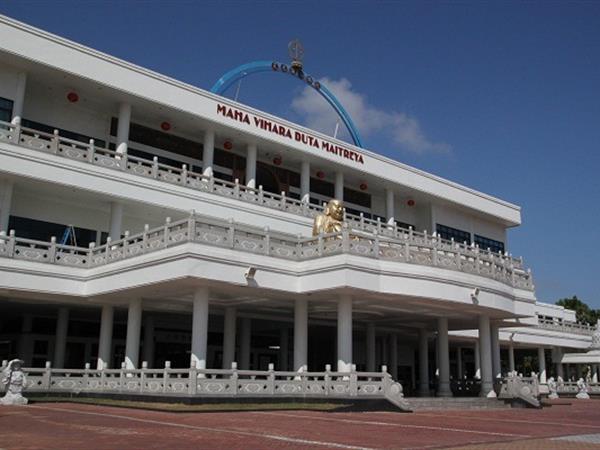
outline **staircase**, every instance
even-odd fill
[[[504,401],[492,398],[472,397],[453,397],[449,398],[435,397],[410,397],[406,399],[413,411],[442,410],[461,410],[484,409],[506,409],[511,408],[510,404],[504,402]]]

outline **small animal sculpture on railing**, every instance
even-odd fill
[[[317,236],[321,234],[338,233],[342,231],[344,223],[343,222],[343,205],[341,201],[336,199],[330,200],[325,208],[324,213],[317,215],[314,219],[312,232],[313,236]]]
[[[26,405],[28,402],[27,398],[23,397],[22,393],[23,389],[26,384],[26,377],[24,373],[21,369],[24,361],[19,359],[13,359],[8,364],[6,368],[3,372],[2,384],[6,385],[6,393],[4,397],[0,399],[0,404],[9,406],[16,405]]]

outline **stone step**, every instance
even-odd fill
[[[506,409],[512,407],[508,404],[501,400],[476,397],[461,397],[451,398],[429,397],[407,397],[406,399],[409,403],[411,408],[415,411],[431,410],[438,409],[464,409],[468,410],[473,409]]]

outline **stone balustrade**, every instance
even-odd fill
[[[557,331],[568,333],[587,335],[593,335],[594,331],[596,330],[595,326],[585,324],[581,324],[576,322],[564,321],[560,321],[555,318],[543,318],[539,317],[538,320],[538,325],[540,328]]]
[[[120,154],[114,151],[96,146],[93,139],[86,143],[62,137],[56,130],[53,134],[0,121],[0,142],[5,142],[49,153],[69,159],[87,163],[169,183],[183,186],[200,191],[218,195],[306,217],[313,218],[323,211],[323,206],[300,201],[286,196],[284,192],[277,194],[264,191],[261,186],[257,189],[240,184],[238,180],[231,182],[191,171],[186,165],[176,167],[159,163],[157,156],[152,160],[137,157],[126,154]],[[344,219],[352,230],[362,231],[392,238],[402,238],[409,230],[393,224],[382,223],[380,219],[374,220],[344,212]],[[420,239],[424,242],[434,241],[448,248],[461,247],[463,252],[473,253],[476,248],[479,255],[492,253],[468,244],[442,240],[426,233],[420,233],[410,230],[414,240]],[[495,254],[511,260],[510,264],[517,269],[523,269],[523,260],[510,257],[507,253],[503,255]]]
[[[557,393],[564,395],[576,395],[580,390],[577,384],[577,381],[559,381],[557,384]],[[588,394],[593,395],[600,395],[600,383],[587,383],[587,390]]]
[[[172,369],[168,361],[163,369],[147,369],[144,362],[142,369],[125,369],[125,363],[118,369],[91,370],[89,362],[84,369],[53,369],[48,361],[45,368],[24,368],[27,379],[24,391],[25,396],[29,393],[81,393],[159,396],[243,398],[288,398],[385,399],[405,411],[410,411],[410,406],[404,398],[402,386],[394,381],[384,365],[381,372],[357,372],[354,365],[351,372],[332,372],[328,364],[324,372],[299,372],[275,371],[272,363],[267,371],[249,370],[238,370],[235,362],[230,369],[198,369],[194,366],[184,369]],[[0,372],[6,367],[7,361],[4,361]]]
[[[347,254],[382,260],[429,266],[473,274],[496,280],[517,288],[534,290],[530,271],[526,271],[512,259],[499,254],[479,251],[476,247],[462,246],[434,237],[407,231],[396,237],[392,238],[350,229],[346,226],[341,233],[309,237],[295,236],[224,220],[197,216],[193,211],[188,218],[173,223],[168,217],[165,225],[151,230],[147,225],[142,233],[130,235],[127,231],[123,239],[113,241],[109,238],[106,244],[98,246],[92,243],[88,248],[57,244],[55,237],[49,242],[18,238],[13,230],[7,235],[0,233],[0,257],[40,262],[75,267],[92,268],[166,248],[187,243],[197,243],[290,260],[300,261],[340,254]]]

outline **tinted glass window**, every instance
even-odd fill
[[[484,237],[479,235],[475,235],[475,243],[481,248],[486,250],[489,248],[492,252],[496,253],[500,252],[504,253],[505,247],[503,242]]]
[[[50,241],[52,237],[56,237],[57,243],[61,244],[68,225],[48,222],[32,219],[14,216],[10,216],[9,223],[9,229],[12,230],[14,229],[17,237],[48,242]],[[87,247],[90,242],[96,242],[96,230],[74,227],[77,246]],[[66,244],[73,245],[69,235]]]
[[[52,134],[54,130],[58,130],[60,136],[77,141],[84,143],[88,143],[90,139],[94,138],[95,146],[105,148],[107,143],[103,140],[95,138],[75,132],[52,126],[38,122],[33,121],[26,119],[22,119],[22,125],[27,128],[31,128],[47,133]]]
[[[0,97],[0,121],[9,122],[10,122],[12,118],[13,102],[13,101],[3,98]]]
[[[439,224],[437,224],[436,229],[437,234],[443,239],[449,240],[454,239],[455,242],[462,243],[471,243],[471,236],[469,232]]]

